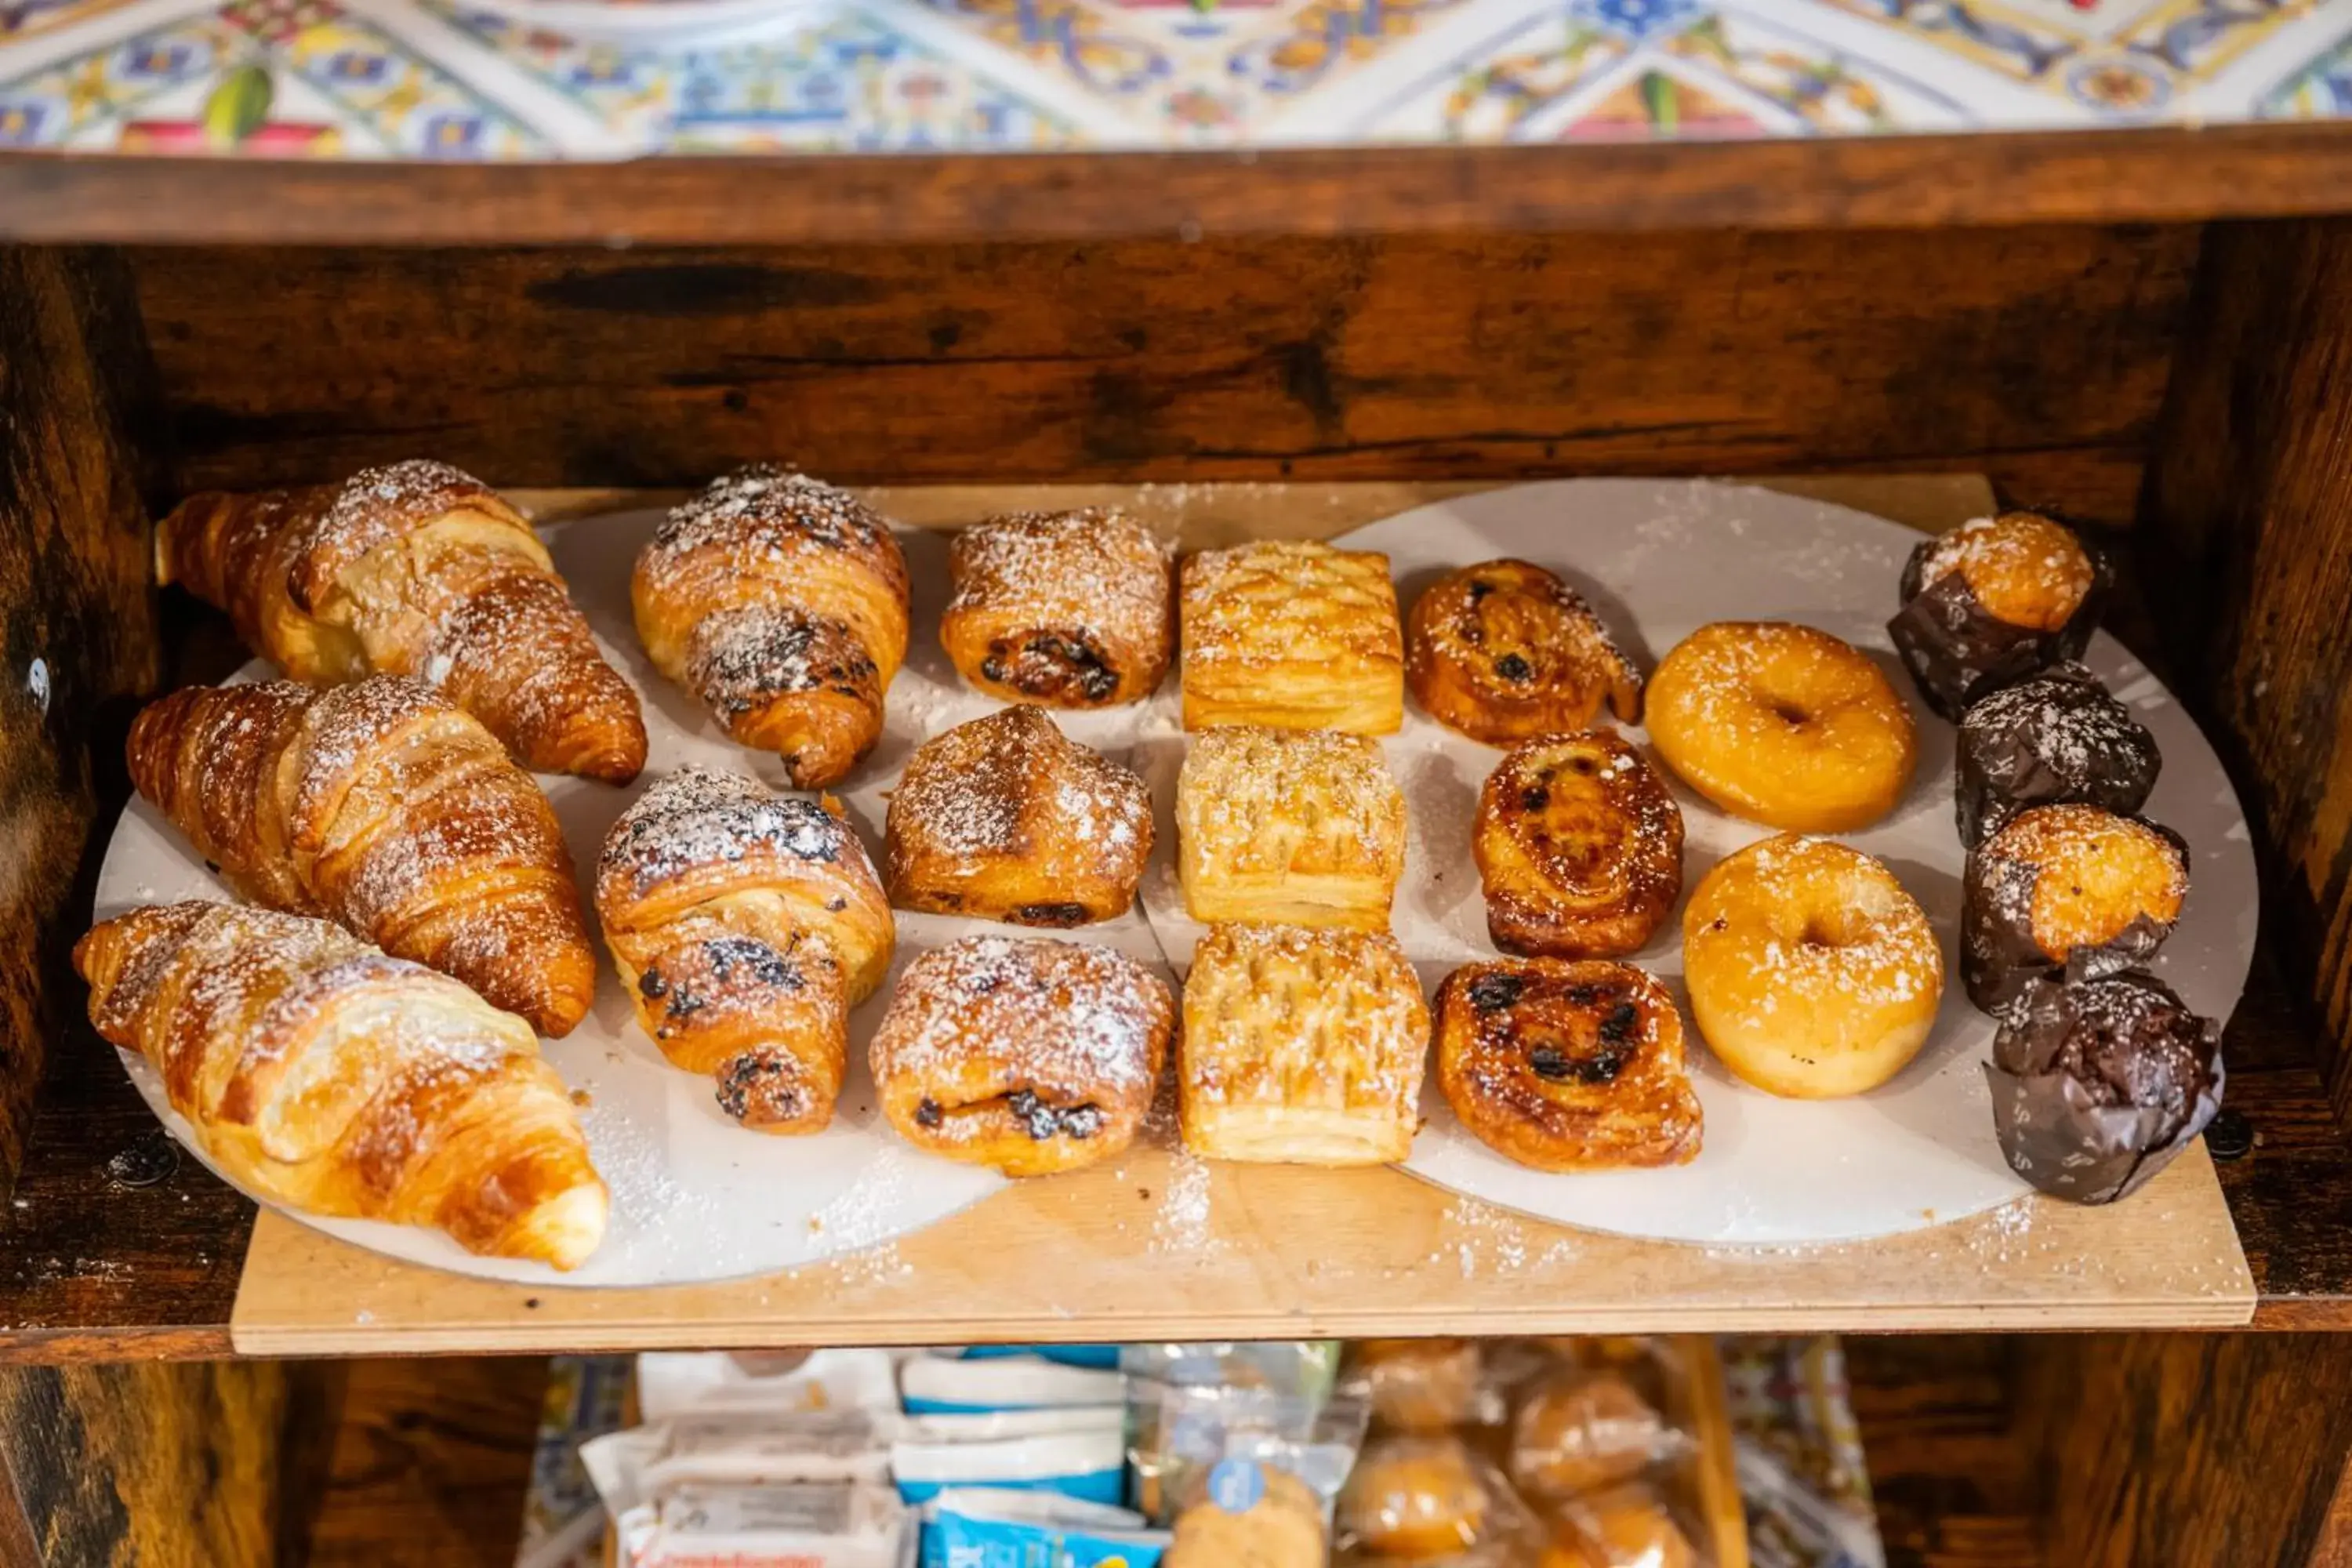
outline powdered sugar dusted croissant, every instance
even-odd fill
[[[777,795],[749,777],[691,767],[655,784],[614,826],[600,855],[596,897],[600,919],[641,1024],[675,1066],[717,1078],[719,1105],[745,1125],[776,1132],[815,1132],[830,1121],[845,1068],[847,1009],[877,989],[890,963],[895,933],[889,908],[865,849],[849,826],[809,800]]]
[[[604,658],[546,550],[522,516],[483,483],[444,463],[413,460],[364,470],[341,484],[247,494],[203,493],[184,500],[158,528],[158,581],[179,584],[230,614],[243,640],[297,679],[319,686],[376,673],[416,675],[482,721],[526,767],[626,783],[644,765],[646,740],[636,695]]]
[[[572,860],[547,798],[478,721],[411,679],[379,675],[322,690],[286,681],[178,690],[151,704],[135,718],[126,751],[133,783],[245,896],[281,910],[327,916],[391,953],[440,969],[551,1036],[568,1033],[591,1005],[596,968],[580,906]]]
[[[74,963],[90,986],[90,1022],[108,1041],[145,1057],[162,1072],[173,1108],[187,1120],[215,1163],[252,1193],[313,1213],[438,1227],[474,1253],[540,1259],[567,1269],[581,1264],[602,1240],[609,1203],[564,1086],[540,1054],[529,1026],[435,972],[374,950],[325,921],[256,909],[191,902],[139,909],[97,926],[75,947]]]
[[[904,558],[885,521],[847,492],[770,465],[757,465],[712,483],[700,496],[673,510],[636,561],[631,592],[638,635],[656,668],[703,701],[739,743],[779,754],[793,785],[815,789],[837,781],[874,746],[882,728],[884,694],[905,657],[908,633],[908,580]]]

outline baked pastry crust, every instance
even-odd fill
[[[229,613],[242,641],[309,685],[333,685],[377,673],[416,677],[480,721],[526,768],[626,783],[643,767],[647,745],[637,695],[606,660],[530,522],[487,485],[446,463],[413,459],[362,470],[342,483],[246,494],[204,493],[187,498],[156,529],[157,581],[177,584]]]
[[[1142,700],[1157,689],[1173,655],[1173,569],[1169,548],[1145,526],[1114,508],[1072,511],[1021,513],[992,518],[955,535],[949,549],[951,595],[940,621],[940,640],[952,662],[972,686],[1000,700],[1060,708],[1098,708]]]
[[[829,1125],[845,1073],[847,1010],[877,988],[890,963],[895,934],[889,907],[863,847],[848,825],[807,799],[780,796],[746,776],[691,766],[656,783],[614,824],[600,853],[595,901],[607,941],[641,1026],[676,1067],[715,1078],[720,1108],[750,1128],[779,1133],[810,1133]]]
[[[1182,720],[1188,731],[1232,724],[1260,724],[1289,729],[1331,729],[1368,735],[1393,733],[1402,721],[1403,653],[1397,603],[1385,553],[1338,550],[1318,542],[1263,542],[1191,555],[1181,570]]]
[[[2058,632],[2070,622],[2090,595],[2096,579],[2095,562],[2078,536],[2064,525],[2029,511],[2016,510],[1969,521],[1929,541],[1920,554],[1919,575],[1923,587],[1956,573],[1986,612],[2007,625],[2039,632]]]
[[[1441,1089],[1465,1128],[1504,1156],[1538,1171],[1568,1172],[1685,1164],[1700,1152],[1704,1115],[1686,1070],[1683,1025],[1671,995],[1657,980],[1633,965],[1615,962],[1534,958],[1477,963],[1457,969],[1440,987],[1437,1001],[1437,1070]]]
[[[170,1100],[220,1169],[252,1192],[307,1212],[438,1227],[475,1254],[539,1259],[568,1270],[584,1261],[603,1237],[610,1203],[565,1089],[524,1020],[494,1008],[457,981],[374,949],[326,921],[271,910],[192,901],[137,909],[94,927],[74,948],[74,964],[89,985],[89,1017],[101,1037],[146,1058],[161,1072]]]
[[[1023,705],[971,721],[925,742],[910,757],[886,817],[886,880],[892,904],[909,910],[979,917],[1022,925],[1066,928],[1114,918],[1130,908],[1154,839],[1149,789],[1134,772],[1064,736],[1043,710]]]
[[[2177,834],[2152,823],[2084,805],[2053,805],[2023,810],[1971,851],[1963,875],[1962,976],[1973,1002],[1989,1012],[2001,1012],[2042,974],[2082,980],[2116,974],[2153,957],[2179,919],[2189,888],[2188,851]]]
[[[1385,931],[1405,855],[1407,806],[1375,740],[1332,731],[1287,731],[1258,725],[1206,731],[1192,742],[1178,780],[1175,807],[1180,879],[1189,914],[1205,923],[1241,921]]]
[[[1668,653],[1653,675],[1647,697],[1647,725],[1654,746],[1675,774],[1724,811],[1783,830],[1827,835],[1867,826],[1895,808],[1910,779],[1917,750],[1912,719],[1901,697],[1867,656],[1827,632],[1785,622],[1723,622],[1700,627]]]
[[[1617,957],[1641,950],[1670,912],[1682,887],[1683,816],[1661,777],[1633,745],[1613,732],[1597,731],[1530,741],[1512,750],[1484,783],[1476,812],[1472,850],[1483,881],[1490,937],[1506,952],[1580,958]]]
[[[544,794],[480,721],[415,679],[373,675],[321,689],[283,680],[178,690],[143,708],[132,723],[125,752],[133,783],[245,898],[291,912],[325,915],[392,954],[438,968],[551,1037],[568,1034],[592,1005],[596,967],[562,831]]]
[[[673,510],[637,557],[631,584],[634,620],[648,657],[664,676],[698,697],[740,745],[778,754],[793,786],[816,789],[838,781],[874,747],[883,726],[885,694],[906,655],[909,584],[903,554],[885,519],[845,490],[762,463],[714,481],[701,494]]]
[[[1341,1543],[1377,1560],[1424,1563],[1448,1561],[1481,1543],[1501,1502],[1489,1489],[1487,1470],[1457,1436],[1445,1435],[1379,1436],[1368,1445],[1347,1480],[1336,1505]]]
[[[1586,601],[1555,574],[1528,562],[1507,558],[1460,568],[1429,588],[1414,602],[1407,624],[1407,678],[1415,699],[1441,723],[1483,743],[1505,746],[1537,736],[1581,731],[1590,725],[1605,700],[1620,721],[1632,723],[1641,717],[1641,678]]]
[[[1074,1169],[1118,1153],[1130,1143],[1150,1103],[1175,1024],[1175,1005],[1165,984],[1133,960],[1110,949],[1067,941],[971,936],[922,954],[906,968],[871,1046],[871,1066],[885,1115],[909,1143],[949,1158],[1024,1177]]]
[[[1734,1073],[1759,1089],[1789,1098],[1826,1099],[1862,1093],[1889,1080],[1916,1057],[1934,1026],[1945,979],[1941,947],[1918,904],[1881,861],[1840,843],[1784,835],[1743,847],[1717,864],[1695,889],[1684,912],[1685,979],[1695,1021],[1704,1040]]]
[[[1195,950],[1184,993],[1179,1113],[1184,1144],[1195,1153],[1215,1159],[1337,1165],[1387,1163],[1405,1159],[1418,1124],[1418,1103],[1429,1036],[1429,1017],[1417,978],[1396,941],[1386,933],[1228,924],[1213,927]]]

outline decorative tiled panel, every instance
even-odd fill
[[[997,150],[1812,136],[2352,115],[2352,0],[0,0],[0,147],[299,157],[525,160],[721,152]]]

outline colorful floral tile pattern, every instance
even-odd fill
[[[1395,142],[1757,138],[2352,116],[2352,0],[0,0],[0,148],[384,159],[550,160],[716,153],[971,151]]]

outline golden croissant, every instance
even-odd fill
[[[150,704],[133,721],[126,752],[133,783],[246,897],[280,910],[327,916],[393,954],[439,968],[551,1036],[568,1033],[592,1005],[595,966],[568,851],[547,798],[478,721],[410,679],[383,675],[321,690],[286,681],[179,690]]]
[[[246,643],[303,682],[327,686],[377,673],[415,675],[476,717],[528,768],[625,783],[643,767],[647,742],[636,694],[604,658],[546,550],[524,518],[481,481],[443,463],[415,460],[364,470],[341,484],[247,494],[203,493],[184,500],[158,528],[157,575],[227,611]]]
[[[383,954],[322,920],[256,909],[191,902],[138,909],[96,926],[75,946],[74,963],[90,986],[89,1018],[103,1038],[149,1059],[214,1163],[254,1194],[316,1214],[436,1226],[477,1254],[539,1259],[568,1270],[585,1259],[603,1237],[610,1202],[565,1089],[524,1021],[493,1008],[465,987],[420,965]]]
[[[887,971],[895,942],[891,911],[865,849],[849,826],[809,800],[775,795],[752,778],[690,766],[656,783],[614,823],[599,858],[596,901],[604,933],[643,1027],[676,1067],[716,1078],[720,1108],[746,1126],[775,1133],[815,1132],[829,1123],[846,1068],[846,1010],[874,992]]]
[[[698,698],[742,745],[779,754],[791,784],[813,790],[838,781],[872,749],[882,730],[885,693],[905,657],[908,635],[908,577],[904,557],[886,521],[848,493],[799,474],[760,464],[712,483],[701,495],[672,511],[636,560],[632,583],[633,611],[641,641],[656,668]]]

